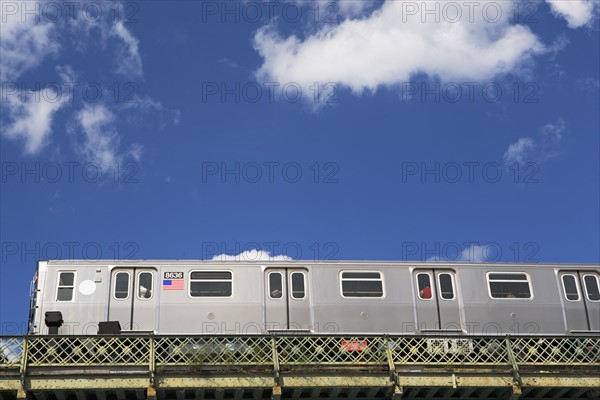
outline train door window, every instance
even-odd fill
[[[523,273],[518,273],[502,272],[500,273],[488,273],[488,287],[490,296],[495,299],[528,299],[532,298],[530,284],[527,274]]]
[[[59,275],[57,289],[57,301],[72,301],[74,292],[75,280],[75,272],[60,272]]]
[[[377,271],[371,272],[341,272],[341,291],[343,297],[363,297],[380,298],[384,296],[383,285],[383,279],[381,273]]]
[[[295,272],[291,274],[292,297],[292,298],[297,299],[301,299],[305,298],[305,285],[304,274],[300,272]]]
[[[572,301],[579,301],[579,291],[577,285],[577,281],[574,275],[570,275],[564,274],[562,277],[562,282],[565,296],[567,300]]]
[[[600,292],[597,275],[584,275],[584,280],[586,291],[587,298],[591,301],[600,301]]]
[[[141,272],[138,276],[138,299],[149,299],[152,297],[153,285],[153,274],[150,272]]]
[[[121,300],[129,298],[129,291],[130,287],[129,283],[130,279],[130,276],[129,272],[119,272],[115,274],[114,295],[115,298]]]
[[[282,298],[283,294],[283,283],[282,274],[279,272],[271,272],[269,275],[269,294],[270,298],[275,299]]]
[[[418,273],[416,276],[417,282],[418,294],[420,299],[425,300],[429,300],[432,298],[431,277],[429,273]]]
[[[190,296],[195,297],[232,297],[232,273],[228,271],[192,271],[190,277]]]
[[[454,300],[454,289],[453,284],[452,275],[448,273],[441,273],[438,275],[439,285],[440,297],[445,300]]]

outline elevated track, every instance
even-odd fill
[[[426,336],[382,336],[360,337],[311,335],[225,336],[184,336],[122,335],[110,336],[0,336],[0,400],[27,398],[34,400],[244,399],[507,399],[600,399],[600,337],[581,336],[553,337],[500,336],[492,337],[430,335]]]

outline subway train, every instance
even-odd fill
[[[39,261],[31,288],[29,335],[57,334],[64,335],[126,334],[146,333],[187,335],[218,334],[235,335],[276,333],[362,335],[422,335],[431,334],[482,335],[600,335],[600,265],[575,264],[451,263],[434,262],[322,261],[235,262],[226,261],[142,260],[125,262],[73,260]]]

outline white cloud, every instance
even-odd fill
[[[55,39],[55,25],[51,23],[36,22],[34,17],[22,18],[20,11],[13,14],[7,11],[3,4],[0,27],[0,53],[3,55],[0,59],[0,80],[5,81],[11,81],[16,79],[28,70],[35,67],[40,64],[45,57],[58,51],[59,47],[58,43]],[[20,6],[15,3],[16,7]]]
[[[556,122],[547,124],[541,128],[540,135],[540,140],[537,142],[541,152],[537,155],[537,161],[540,162],[558,155],[559,154],[560,146],[566,128],[565,121],[560,117]]]
[[[515,163],[523,164],[526,160],[530,158],[530,155],[535,149],[534,139],[528,137],[526,138],[520,138],[517,142],[510,144],[507,150],[504,155],[504,161],[506,165],[512,165]]]
[[[116,72],[125,76],[138,78],[143,75],[143,67],[142,58],[139,51],[140,42],[131,32],[123,21],[114,19],[115,12],[122,16],[128,13],[121,2],[109,3],[100,2],[96,5],[101,11],[103,18],[75,18],[69,19],[65,30],[61,32],[70,39],[70,45],[84,54],[92,48],[101,50],[110,49],[110,62],[112,62]]]
[[[272,25],[258,30],[254,37],[254,47],[263,58],[263,64],[257,72],[258,79],[283,83],[296,82],[307,89],[316,82],[323,83],[333,82],[349,88],[355,93],[375,90],[381,86],[396,85],[409,80],[413,75],[421,73],[446,81],[461,80],[483,80],[511,72],[516,72],[535,54],[545,51],[544,47],[527,27],[510,24],[508,20],[509,10],[503,10],[503,19],[493,23],[484,21],[481,13],[474,12],[472,23],[469,19],[469,10],[463,6],[461,19],[454,23],[443,17],[438,23],[431,15],[422,23],[422,15],[407,15],[406,3],[419,4],[414,2],[387,0],[383,5],[368,16],[355,19],[347,19],[335,26],[326,26],[302,40],[296,36],[281,37]],[[489,2],[498,6],[509,7],[509,2]]]
[[[130,106],[139,107],[144,110],[151,111],[162,111],[164,108],[161,102],[155,100],[149,96],[142,96],[144,97],[135,96],[132,100],[132,102],[124,103],[126,106]]]
[[[539,138],[535,139],[530,137],[520,138],[514,143],[510,144],[504,155],[504,162],[506,166],[510,166],[516,163],[521,164],[528,162],[535,162],[539,163],[555,156],[559,154],[560,143],[562,140],[566,127],[565,121],[560,117],[556,122],[547,124],[540,129]]]
[[[114,125],[115,119],[115,115],[103,105],[94,105],[90,106],[86,106],[77,113],[76,118],[77,125],[83,136],[78,140],[77,149],[82,156],[88,161],[97,163],[103,169],[108,169],[120,162],[125,156],[131,156],[138,160],[141,158],[142,150],[142,146],[138,144],[134,144],[128,152],[119,154],[119,148],[121,139]]]
[[[160,128],[164,128],[169,123],[176,125],[181,121],[181,113],[179,109],[171,109],[165,108],[161,102],[153,99],[149,96],[141,96],[134,95],[129,101],[123,102],[123,108],[128,109],[138,109],[142,111],[142,114],[151,114],[158,117]]]
[[[242,262],[265,261],[289,261],[294,260],[290,257],[285,255],[272,255],[268,252],[263,250],[258,250],[254,249],[252,250],[248,250],[236,255],[232,255],[222,254],[214,256],[211,260],[216,261],[237,261]]]
[[[0,79],[3,83],[15,81],[28,71],[37,67],[50,55],[59,57],[64,49],[74,49],[84,58],[92,50],[107,51],[108,55],[103,58],[109,63],[114,62],[114,72],[133,78],[141,78],[143,73],[139,41],[123,22],[109,17],[114,15],[114,7],[121,7],[121,15],[126,14],[122,4],[98,4],[102,9],[103,18],[91,20],[78,15],[63,18],[56,22],[46,21],[32,13],[24,16],[19,4],[15,4],[15,10],[8,2],[5,8],[3,3],[0,27]],[[11,139],[24,141],[24,152],[31,155],[39,152],[50,143],[54,114],[67,103],[79,101],[78,95],[71,99],[69,90],[63,90],[58,99],[53,89],[47,88],[40,91],[20,91],[17,95],[7,94],[3,100],[2,127],[1,136]],[[79,134],[77,142],[77,150],[84,158],[98,162],[101,166],[107,166],[127,156],[138,160],[142,157],[143,147],[135,143],[124,153],[119,151],[121,138],[115,128],[116,116],[104,106],[86,106],[74,115]],[[181,120],[180,111],[167,109],[158,101],[145,96],[138,106],[139,111],[135,113],[125,109],[127,115],[119,120],[140,114],[154,113],[160,117],[160,126],[164,126],[163,118],[176,124]],[[62,64],[60,60],[55,70],[63,83],[76,83],[79,77],[70,65]],[[113,107],[114,112],[119,111],[119,107]]]
[[[80,16],[65,18],[66,21],[52,22],[39,17],[34,13],[24,14],[21,8],[25,5],[14,3],[14,10],[9,3],[2,7],[0,30],[0,51],[2,55],[0,59],[0,80],[5,81],[15,80],[25,72],[39,65],[45,57],[51,54],[58,54],[61,47],[60,41],[70,40],[69,47],[78,47],[79,42],[85,43],[84,47],[88,47],[88,43],[99,44],[103,50],[109,44],[117,54],[113,57],[116,63],[117,72],[127,76],[141,77],[143,72],[142,67],[142,60],[139,50],[139,41],[129,30],[122,21],[110,21],[111,18],[92,20]],[[124,12],[120,3],[108,5],[102,5],[102,14],[108,17],[114,15],[114,6],[121,7],[121,16]],[[100,41],[91,38],[90,33],[98,28],[100,32]],[[109,43],[109,39],[115,39],[115,43]]]
[[[561,140],[564,132],[566,128],[565,122],[561,117],[554,123],[549,123],[545,125],[545,126],[541,128],[541,134],[545,137],[547,141],[552,142],[557,142]]]
[[[584,26],[589,25],[594,18],[595,8],[598,4],[593,0],[546,0],[554,14],[564,18],[570,28],[578,28]]]
[[[53,119],[56,112],[65,105],[68,99],[61,96],[53,88],[47,88],[37,91],[30,91],[22,94],[6,96],[6,108],[9,112],[11,122],[3,133],[9,139],[24,141],[24,150],[26,154],[36,154],[49,143]]]
[[[78,83],[76,82],[77,78],[77,75],[73,69],[70,65],[56,65],[55,69],[57,73],[60,77],[63,83]]]
[[[577,84],[580,90],[584,92],[589,92],[593,93],[599,90],[600,88],[600,81],[598,78],[592,77],[587,77],[585,78],[579,79],[577,80]]]
[[[565,49],[570,43],[568,36],[563,33],[561,33],[561,34],[557,36],[553,42],[551,44],[547,45],[547,51],[554,56]]]
[[[337,10],[333,10],[339,12],[341,16],[356,16],[360,15],[373,6],[374,1],[364,0],[339,0],[337,4]],[[331,2],[325,1],[325,9],[321,11],[323,14],[327,15],[327,11],[332,12],[331,6]]]
[[[112,33],[123,42],[123,46],[117,57],[117,72],[127,76],[133,76],[138,77],[142,76],[142,60],[139,51],[139,42],[124,25],[122,21],[117,21],[112,28]]]
[[[497,250],[494,250],[494,246],[490,245],[478,245],[474,244],[466,247],[461,250],[460,254],[457,254],[455,258],[449,259],[439,256],[430,257],[426,260],[429,262],[475,262],[479,263],[492,261],[499,256],[498,255]]]
[[[143,146],[140,144],[135,143],[131,145],[129,153],[136,161],[140,161],[143,153]]]
[[[286,6],[294,6],[303,9],[296,11],[287,10],[285,13],[291,20],[293,15],[299,15],[310,16],[309,22],[313,22],[318,24],[329,23],[333,22],[341,18],[360,15],[370,8],[372,8],[378,0],[286,0]]]
[[[462,250],[459,262],[460,261],[471,262],[485,262],[490,260],[491,253],[490,246],[484,245],[483,246],[477,245],[472,245]]]

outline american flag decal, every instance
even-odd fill
[[[182,279],[164,279],[163,282],[162,286],[163,290],[184,290],[184,280]]]

